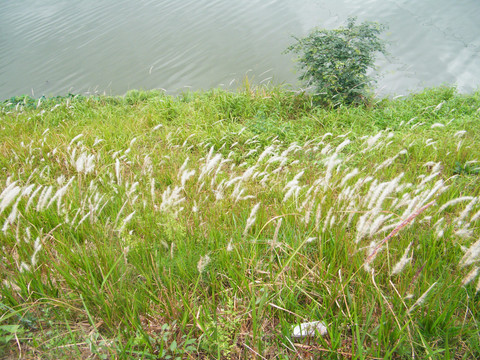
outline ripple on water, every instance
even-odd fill
[[[153,0],[130,1],[126,0],[88,0],[73,2],[69,0],[47,1],[35,0],[26,5],[22,2],[0,2],[0,98],[26,93],[53,95],[69,92],[104,91],[113,94],[122,94],[132,88],[164,88],[174,91],[188,85],[195,89],[231,84],[235,88],[247,73],[258,83],[270,81],[296,83],[296,77],[290,55],[281,54],[292,41],[291,35],[303,36],[315,25],[332,28],[344,23],[348,16],[357,15],[361,18],[387,23],[390,29],[384,35],[393,44],[389,47],[392,54],[389,58],[379,58],[378,64],[383,75],[378,84],[383,92],[401,92],[427,85],[437,85],[447,82],[456,83],[464,90],[474,89],[480,80],[480,22],[480,8],[475,0],[452,3],[447,0],[404,1],[356,0],[269,0],[199,0],[195,1]]]

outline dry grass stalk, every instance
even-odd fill
[[[390,239],[398,233],[398,232],[412,221],[429,207],[433,205],[436,201],[432,201],[419,209],[410,216],[396,227],[392,231],[392,232],[379,243],[372,252],[367,258],[365,262],[367,264],[368,264],[375,258],[377,253],[382,246]]]

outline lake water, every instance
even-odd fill
[[[315,27],[334,28],[344,24],[349,16],[356,16],[361,20],[371,20],[386,24],[389,28],[383,35],[390,43],[390,56],[377,58],[378,71],[381,76],[377,84],[379,94],[399,94],[429,86],[455,83],[461,91],[473,91],[480,83],[480,2],[473,0],[192,0],[29,0],[5,1],[0,1],[0,100],[21,94],[53,96],[71,93],[103,93],[120,96],[130,89],[145,89],[162,88],[174,93],[183,89],[207,89],[213,87],[237,88],[246,75],[256,83],[290,83],[298,87],[292,55],[281,54],[295,36],[301,37]]]

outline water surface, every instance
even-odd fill
[[[432,85],[455,84],[462,91],[472,91],[480,82],[480,4],[475,0],[459,0],[454,2],[446,0],[268,0],[85,0],[79,1],[61,0],[0,1],[0,99],[22,94],[51,96],[71,93],[90,93],[123,94],[130,89],[163,88],[172,93],[186,88],[205,89],[216,87],[237,88],[246,75],[257,83],[290,83],[298,86],[291,55],[281,54],[292,41],[292,36],[302,37],[315,26],[334,28],[344,24],[349,16],[358,16],[359,20],[372,20],[387,24],[389,28],[383,35],[390,43],[391,56],[378,58],[378,70],[381,76],[377,85],[379,94],[400,94]]]

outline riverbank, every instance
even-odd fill
[[[54,359],[62,358],[310,358],[479,358],[479,340],[480,154],[480,93],[462,96],[447,88],[432,89],[403,98],[381,100],[369,107],[315,108],[309,96],[278,89],[249,89],[235,93],[214,90],[171,97],[159,92],[130,92],[124,97],[7,100],[0,107],[1,131],[0,224],[2,228],[0,354],[7,357]],[[327,326],[327,335],[301,340],[291,338],[293,325],[320,320]]]

